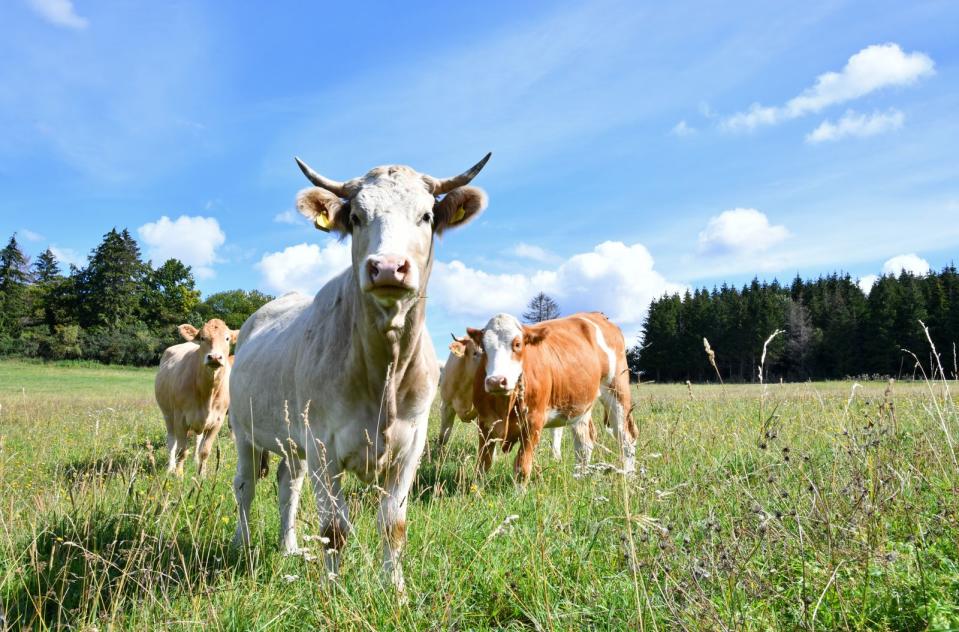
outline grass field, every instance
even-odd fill
[[[221,436],[211,478],[175,480],[164,475],[164,426],[152,397],[152,371],[31,364],[0,362],[0,606],[12,627],[96,629],[532,629],[565,630],[604,629],[959,629],[959,471],[953,444],[959,437],[959,415],[944,385],[868,383],[854,389],[851,383],[756,386],[641,386],[637,398],[639,474],[630,480],[611,472],[574,479],[569,437],[563,463],[554,463],[542,445],[528,492],[518,494],[511,480],[512,455],[499,457],[488,480],[475,485],[475,427],[458,423],[446,461],[438,465],[424,459],[411,501],[405,564],[409,601],[402,604],[379,583],[379,543],[374,524],[376,494],[350,479],[347,496],[357,531],[344,553],[340,580],[325,583],[322,562],[279,556],[276,487],[272,477],[259,484],[252,523],[255,546],[248,555],[229,549],[236,518],[231,483],[235,451],[227,431]],[[317,534],[315,507],[306,497],[301,507],[301,535]],[[616,463],[612,440],[603,432],[593,459]],[[506,529],[497,528],[511,515],[518,516]]]

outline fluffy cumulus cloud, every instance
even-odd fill
[[[295,291],[311,295],[320,289],[326,282],[351,265],[351,248],[349,243],[330,240],[322,246],[304,243],[288,247],[281,251],[265,254],[256,265],[262,276],[264,285],[270,290],[280,294]]]
[[[916,275],[927,275],[931,269],[930,264],[924,259],[913,253],[895,256],[889,259],[883,264],[882,271],[884,275],[892,274],[897,275],[904,271]]]
[[[905,53],[897,43],[868,46],[850,57],[843,69],[838,72],[828,72],[820,75],[812,86],[782,106],[764,106],[755,102],[748,110],[733,115],[722,121],[722,127],[729,130],[750,130],[819,112],[827,107],[852,101],[884,88],[910,85],[935,73],[933,59],[921,52]]]
[[[699,248],[701,253],[718,255],[727,254],[746,254],[764,251],[786,239],[790,233],[783,225],[772,225],[765,214],[753,208],[734,208],[711,218],[706,227],[699,235]]]
[[[813,144],[829,141],[833,141],[848,137],[868,137],[899,129],[903,126],[904,116],[902,112],[893,109],[885,113],[875,112],[870,115],[862,114],[849,110],[835,123],[827,120],[822,122],[818,127],[806,136],[806,142]]]
[[[210,278],[216,275],[212,267],[217,260],[216,250],[224,244],[226,237],[215,218],[209,217],[182,215],[175,220],[163,215],[158,221],[145,224],[139,227],[138,233],[142,242],[146,245],[148,258],[158,265],[171,258],[175,258],[192,267],[195,275],[199,278]]]
[[[601,311],[622,327],[630,340],[635,339],[650,302],[668,292],[682,292],[686,287],[668,281],[654,269],[653,257],[642,244],[629,245],[616,241],[608,241],[598,245],[590,252],[575,255],[555,268],[547,269],[530,274],[493,274],[469,267],[458,261],[436,263],[429,291],[430,298],[449,314],[469,319],[480,326],[492,315],[498,312],[521,314],[532,296],[541,291],[555,298],[564,314],[580,311]]]
[[[28,0],[28,4],[36,13],[49,22],[57,26],[75,29],[85,29],[88,25],[88,20],[78,15],[73,4],[72,0]]]
[[[879,277],[873,274],[869,274],[871,275],[866,275],[860,278],[857,284],[864,294],[868,296],[873,286]]]

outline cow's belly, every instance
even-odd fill
[[[544,427],[549,428],[563,427],[570,425],[580,418],[585,414],[590,414],[593,402],[590,402],[587,406],[565,409],[548,409],[546,413]]]

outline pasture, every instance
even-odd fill
[[[0,607],[12,627],[96,629],[546,629],[946,629],[959,627],[959,477],[955,442],[959,437],[958,413],[945,384],[827,383],[757,386],[642,385],[636,393],[638,475],[628,479],[600,468],[585,478],[572,477],[572,437],[564,438],[564,461],[550,459],[547,436],[539,448],[528,490],[519,493],[512,482],[512,455],[499,455],[487,480],[474,480],[476,427],[458,422],[443,463],[422,462],[411,500],[405,567],[409,600],[402,604],[379,582],[379,542],[374,523],[376,493],[347,478],[348,499],[357,530],[344,552],[339,579],[327,583],[321,558],[283,558],[277,551],[275,460],[269,478],[258,486],[251,523],[255,545],[247,555],[229,549],[237,518],[231,485],[236,451],[225,428],[209,463],[210,477],[198,481],[191,461],[182,480],[166,477],[165,430],[152,394],[152,370],[0,362]],[[301,535],[317,535],[315,505],[308,495],[300,508]],[[617,463],[613,439],[600,430],[594,461]],[[435,411],[430,421],[431,444],[439,424]]]

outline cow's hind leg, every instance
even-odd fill
[[[294,453],[284,457],[279,464],[277,470],[277,477],[280,517],[280,548],[283,553],[289,555],[299,553],[295,528],[295,522],[303,484],[307,468],[300,458]]]
[[[592,406],[581,415],[572,421],[571,428],[573,433],[575,457],[576,457],[575,472],[584,472],[589,464],[592,452],[594,446],[593,437],[594,432],[592,428]]]
[[[261,451],[248,441],[237,441],[237,466],[233,484],[234,491],[238,508],[238,522],[236,531],[233,541],[234,546],[248,546],[250,542],[249,515],[257,480],[257,472],[261,457]]]
[[[553,428],[552,443],[552,455],[555,460],[561,460],[562,456],[561,447],[564,427],[560,426],[560,427]]]

